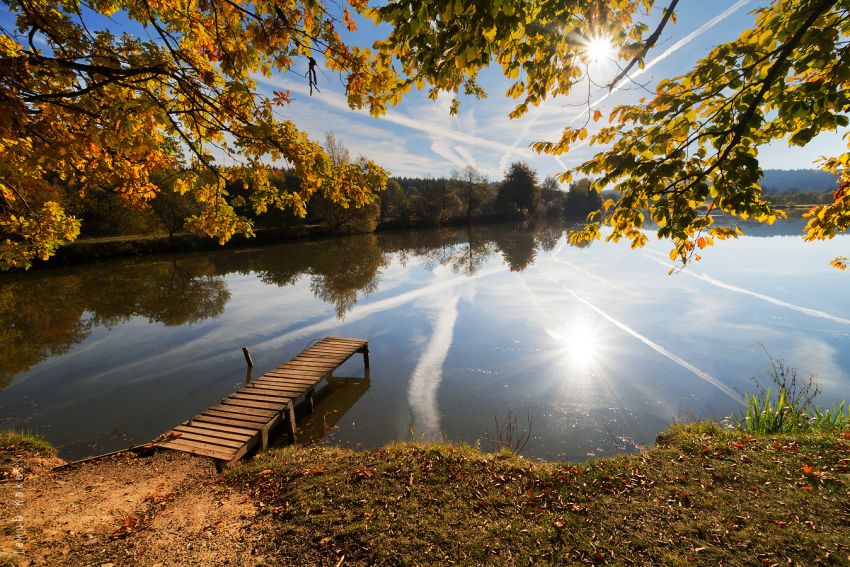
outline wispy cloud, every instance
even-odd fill
[[[473,146],[493,150],[503,151],[512,148],[506,144],[454,129],[426,120],[416,119],[398,111],[388,110],[381,120],[425,133],[430,135],[437,139],[451,140]],[[342,94],[325,89],[321,94],[315,95],[312,99],[340,111],[355,112],[363,116],[369,116],[364,112],[351,111],[346,99]],[[309,90],[304,86],[282,78],[264,78],[261,82],[277,89],[286,89],[304,96],[309,96]],[[529,150],[517,150],[522,156],[533,157],[535,154]]]

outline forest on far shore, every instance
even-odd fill
[[[301,218],[289,212],[272,208],[258,215],[249,204],[251,187],[238,180],[228,183],[226,190],[230,195],[243,197],[244,206],[236,207],[238,213],[252,220],[256,230],[290,229],[310,225],[323,227],[324,232],[336,234],[369,233],[379,228],[429,227],[480,222],[515,221],[536,218],[583,218],[590,212],[600,208],[603,199],[590,186],[589,179],[579,179],[563,189],[553,176],[540,180],[538,173],[525,162],[516,162],[510,166],[503,179],[494,182],[471,166],[453,172],[450,177],[430,178],[392,177],[373,202],[359,208],[342,206],[317,192],[307,205],[307,217]],[[147,207],[130,209],[113,194],[90,195],[83,199],[68,194],[68,208],[81,222],[81,238],[120,236],[174,235],[183,231],[185,220],[201,210],[192,193],[181,194],[171,190],[167,175],[162,175],[160,185],[162,189]],[[279,188],[295,192],[299,189],[299,179],[291,169],[279,168],[271,172],[271,183]],[[350,161],[348,150],[340,144],[332,133],[328,133],[324,144],[333,162],[346,163]]]

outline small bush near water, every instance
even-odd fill
[[[827,432],[850,430],[850,408],[845,400],[826,409],[815,402],[821,391],[813,376],[803,379],[799,378],[797,369],[790,367],[782,360],[775,359],[768,353],[770,364],[768,376],[772,385],[765,387],[754,378],[756,389],[754,394],[744,393],[745,407],[741,414],[732,416],[733,425],[742,431],[763,434],[801,433],[813,431]]]

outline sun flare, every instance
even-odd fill
[[[591,64],[605,63],[613,59],[615,51],[611,38],[605,35],[596,35],[589,39],[585,45],[585,53],[588,60]]]
[[[550,331],[549,334],[560,343],[569,364],[576,369],[588,370],[592,368],[600,357],[600,350],[603,341],[598,328],[589,320],[582,318],[576,318],[569,324],[564,326],[559,329]]]

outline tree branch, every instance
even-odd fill
[[[671,0],[670,6],[664,12],[660,23],[649,37],[642,48],[630,61],[626,66],[611,82],[608,86],[610,92],[623,78],[627,77],[628,73],[639,61],[645,57],[651,48],[655,46],[663,30],[672,16],[674,10],[679,0]]]

